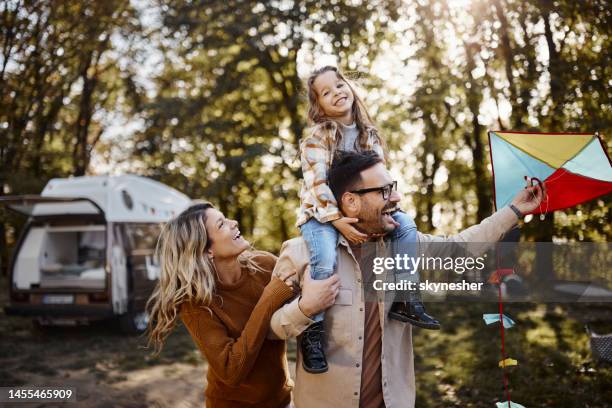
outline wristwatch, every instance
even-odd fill
[[[522,219],[524,216],[518,208],[512,204],[510,204],[509,207],[517,216],[520,219]]]

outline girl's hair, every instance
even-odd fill
[[[149,346],[153,345],[155,349],[155,354],[159,354],[167,337],[175,326],[180,307],[183,302],[197,302],[205,308],[212,302],[218,276],[215,266],[211,258],[206,253],[211,243],[205,227],[207,209],[215,208],[209,202],[202,202],[191,206],[164,225],[157,242],[156,251],[156,256],[160,260],[161,268],[159,280],[147,304],[146,308],[150,318],[147,330]],[[239,263],[251,272],[262,270],[253,259],[258,253],[257,251],[246,251],[238,256]]]
[[[316,124],[328,122],[333,119],[326,116],[318,101],[318,96],[314,88],[314,83],[318,76],[332,70],[339,79],[345,82],[352,93],[354,100],[351,108],[353,117],[359,134],[358,140],[356,142],[361,150],[366,149],[368,136],[368,128],[371,129],[381,145],[385,148],[384,142],[380,136],[361,98],[359,97],[351,83],[340,71],[337,67],[331,66],[325,66],[312,72],[307,81],[307,89],[309,102],[308,117],[311,124]],[[335,140],[339,143],[341,136],[340,127],[338,126]]]

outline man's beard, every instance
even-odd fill
[[[398,210],[397,205],[393,203],[389,203],[380,209],[373,208],[364,203],[362,210],[358,215],[359,221],[356,225],[358,229],[367,234],[386,234],[391,232],[397,227],[392,224],[386,224],[383,219],[383,213],[389,210]]]

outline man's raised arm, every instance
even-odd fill
[[[456,234],[448,236],[442,236],[426,234],[417,232],[418,250],[418,254],[434,257],[438,257],[451,256],[453,251],[456,247],[451,244],[457,244],[464,250],[475,256],[478,256],[485,252],[518,222],[518,216],[508,207],[504,207],[485,219],[480,223],[470,227]]]
[[[546,193],[541,184],[520,190],[513,199],[510,205],[504,207],[477,225],[468,228],[458,234],[447,237],[436,236],[418,233],[417,236],[419,253],[429,256],[445,256],[452,255],[454,245],[442,245],[443,242],[461,244],[463,250],[468,252],[475,256],[479,256],[490,248],[493,244],[501,239],[505,233],[513,227],[523,215],[530,213],[539,207]]]

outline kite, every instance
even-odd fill
[[[612,192],[612,165],[605,146],[597,133],[538,133],[503,131],[488,131],[493,179],[493,186],[495,206],[498,210],[510,204],[517,193],[528,185],[538,185],[544,189],[545,194],[539,206],[530,213],[543,215],[556,210],[569,208]],[[517,360],[507,357],[505,347],[505,330],[513,327],[516,323],[509,317],[504,314],[501,284],[504,277],[514,274],[513,268],[502,267],[501,257],[498,251],[497,268],[488,278],[488,282],[497,286],[499,309],[498,313],[483,313],[483,321],[488,325],[499,322],[501,342],[501,359],[497,365],[503,370],[503,386],[506,396],[506,402],[496,402],[497,408],[526,408],[522,405],[511,401],[507,367],[519,365]]]
[[[593,134],[577,133],[538,133],[499,131],[490,131],[488,135],[493,175],[495,208],[499,209],[510,204],[515,195],[524,188],[526,183],[532,185],[537,184],[544,187],[545,195],[539,206],[530,213],[543,215],[549,212],[574,206],[612,192],[612,165],[605,146],[597,133]],[[497,408],[526,408],[511,400],[508,377],[506,370],[508,366],[518,365],[517,361],[506,356],[505,343],[505,330],[515,325],[514,321],[503,313],[503,300],[501,288],[501,278],[512,274],[513,270],[509,268],[502,268],[499,256],[497,262],[497,270],[490,276],[488,282],[498,285],[499,313],[483,314],[483,319],[487,325],[500,321],[501,349],[501,360],[498,365],[504,372],[503,378],[506,402],[496,402]]]
[[[489,141],[493,174],[495,204],[498,209],[510,204],[517,192],[524,188],[526,180],[544,184],[546,195],[540,206],[531,214],[541,214],[574,206],[612,192],[612,165],[606,149],[598,134],[538,133],[489,131]]]
[[[508,366],[514,366],[518,365],[518,361],[514,359],[510,358],[506,358],[506,359],[499,362],[498,365],[500,368],[504,368]]]
[[[511,401],[507,401],[505,402],[497,402],[496,404],[497,408],[526,408],[522,405]]]
[[[488,283],[495,284],[500,284],[502,280],[503,277],[508,276],[514,274],[514,269],[510,268],[500,268],[491,273],[490,277],[489,275]]]
[[[483,319],[487,325],[500,321],[500,314],[483,314]],[[512,327],[516,324],[515,323],[512,319],[507,316],[502,314],[503,322],[503,327],[507,329]]]

